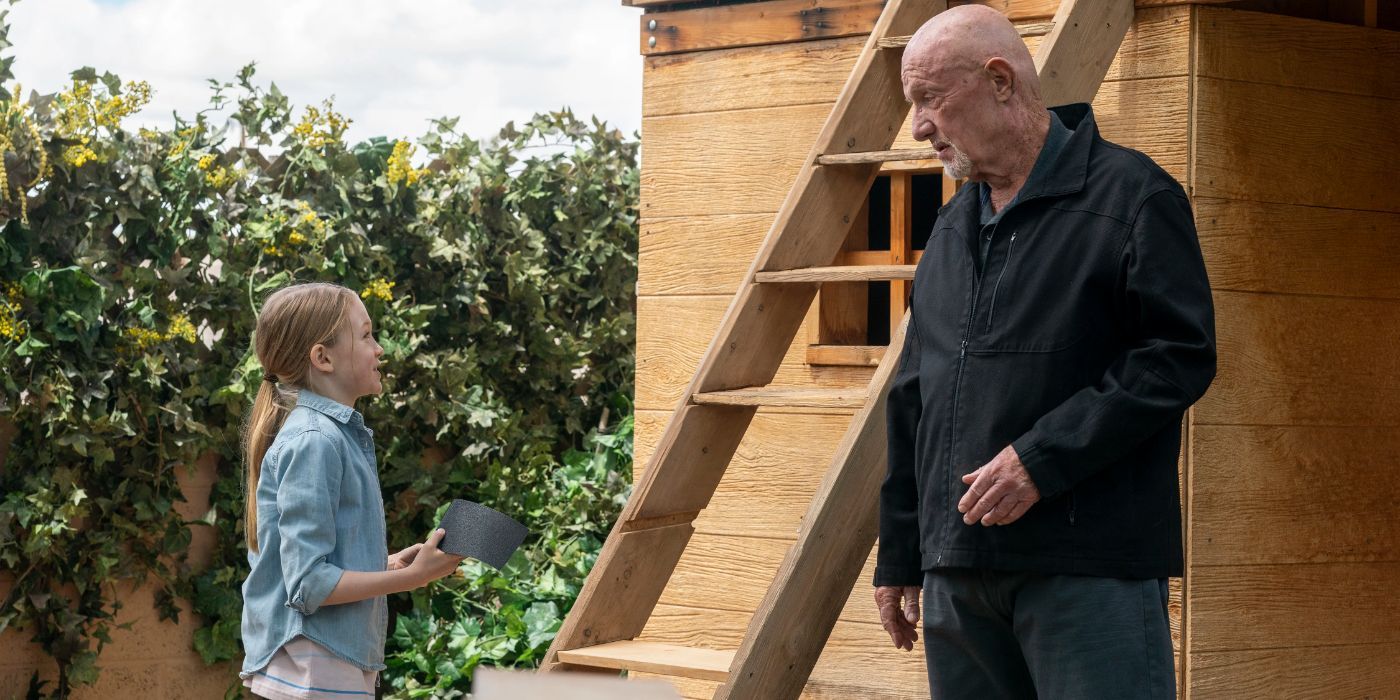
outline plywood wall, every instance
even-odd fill
[[[1193,411],[1188,472],[1187,684],[1193,698],[1394,697],[1400,685],[1400,355],[1392,349],[1400,333],[1400,200],[1395,167],[1400,150],[1400,33],[1213,8],[1197,8],[1192,110],[1194,207],[1216,301],[1220,367],[1215,385]]]
[[[850,71],[865,39],[857,37],[646,58],[644,69],[640,268],[638,308],[636,465],[640,473]],[[762,410],[758,414],[712,502],[696,521],[697,532],[641,638],[734,650],[783,555],[849,421],[850,412]],[[1094,104],[1105,137],[1147,152],[1184,183],[1188,164],[1189,7],[1142,9]],[[879,626],[871,598],[871,563],[866,564],[811,680],[806,698],[915,698],[928,696],[921,647],[910,653],[895,650]],[[868,382],[870,368],[808,367],[803,350],[810,328],[803,328],[777,375],[778,384],[853,386]],[[709,698],[716,684],[674,678],[687,697]],[[1034,5],[1049,15],[1055,3],[1011,3],[1013,9]],[[912,147],[907,125],[895,147]]]

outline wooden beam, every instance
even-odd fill
[[[1035,66],[1040,77],[1044,102],[1049,106],[1092,101],[1132,22],[1134,11],[1133,0],[1105,0],[1097,2],[1067,0],[1060,4],[1053,21],[1055,26],[1042,42],[1035,57]],[[1056,50],[1062,42],[1068,42],[1064,49]]]
[[[930,148],[884,150],[867,152],[853,152],[819,155],[816,159],[816,164],[825,166],[846,165],[858,165],[880,163],[895,161],[916,161],[934,159],[938,158],[936,149]]]
[[[877,21],[884,4],[879,0],[772,0],[765,2],[645,13],[640,18],[642,55],[651,56],[674,53],[852,36],[868,33]]]
[[[819,282],[859,282],[913,280],[915,266],[911,264],[887,264],[879,265],[814,267],[792,270],[759,272],[755,274],[755,281],[762,283]]]
[[[890,176],[890,220],[889,233],[891,261],[894,265],[903,266],[910,273],[907,279],[902,277],[891,279],[889,289],[889,329],[896,328],[905,313],[914,265],[909,264],[908,257],[912,247],[912,221],[913,211],[912,175],[908,173],[895,173]]]
[[[859,408],[866,403],[866,387],[846,388],[779,387],[752,387],[726,391],[699,393],[692,397],[695,403],[705,405],[796,407],[808,408]]]
[[[809,345],[806,352],[806,361],[810,365],[859,366],[876,367],[885,353],[887,346],[847,345]]]
[[[1028,37],[1043,36],[1049,33],[1055,25],[1051,22],[1028,22],[1014,24],[1021,37]],[[881,40],[877,45],[882,49],[903,49],[908,43],[912,35],[906,36],[891,37]]]
[[[738,698],[798,698],[811,673],[877,536],[878,489],[884,477],[886,456],[885,407],[907,326],[907,317],[892,331],[890,348],[870,384],[870,398],[853,419],[802,522],[801,530],[749,625],[742,645],[736,653],[728,681],[714,696],[715,700]]]
[[[620,641],[576,650],[561,651],[559,657],[562,661],[573,664],[592,667],[645,672],[699,679],[721,681],[726,679],[734,652],[697,648],[648,641]]]

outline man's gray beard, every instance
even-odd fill
[[[952,161],[940,159],[945,176],[951,179],[965,179],[970,175],[973,165],[969,157],[962,151],[954,145],[948,144],[953,151],[954,155]]]

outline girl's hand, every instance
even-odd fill
[[[418,552],[422,548],[422,543],[417,543],[394,554],[389,555],[387,562],[387,570],[393,571],[408,567],[414,560]]]
[[[417,550],[413,559],[406,569],[415,574],[420,586],[442,578],[452,573],[464,558],[441,551],[438,546],[445,535],[445,530],[437,529]]]

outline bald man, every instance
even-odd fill
[[[1212,300],[1188,201],[1180,185],[1145,155],[1103,140],[1087,103],[1046,109],[1031,56],[1013,27],[998,11],[972,4],[940,13],[913,36],[903,55],[902,84],[913,111],[913,136],[934,146],[948,176],[971,181],[940,211],[912,286],[911,321],[888,405],[889,470],[882,487],[875,597],[884,626],[897,648],[913,649],[923,601],[923,636],[933,698],[1175,698],[1166,580],[1183,572],[1177,467],[1182,413],[1203,394],[1216,373]]]

